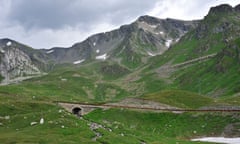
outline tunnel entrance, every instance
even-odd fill
[[[82,109],[78,107],[76,107],[72,109],[72,113],[75,115],[80,117],[81,115],[82,117]]]

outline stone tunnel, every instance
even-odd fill
[[[82,116],[82,108],[78,107],[74,107],[72,110],[72,114],[76,115],[77,116]]]
[[[80,104],[64,103],[61,102],[57,104],[59,105],[65,109],[69,112],[79,117],[88,113],[96,109],[97,108],[104,108],[101,106],[96,106],[84,104]]]

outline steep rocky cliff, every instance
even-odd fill
[[[38,57],[38,61],[36,54],[37,56],[38,51],[34,52],[32,52],[36,50],[21,44],[9,39],[1,39],[0,42],[0,74],[3,80],[3,82],[8,82],[8,81],[17,77],[21,77],[31,75],[35,75],[39,74],[43,71],[43,67],[41,66],[44,60],[40,61]]]

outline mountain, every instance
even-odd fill
[[[163,53],[169,48],[172,43],[176,43],[182,36],[197,25],[199,21],[183,21],[171,19],[160,19],[148,16],[141,16],[136,21],[131,24],[122,26],[118,29],[109,32],[97,34],[90,37],[85,40],[85,41],[75,44],[71,47],[66,49],[60,48],[53,48],[47,51],[45,50],[55,63],[76,63],[86,61],[98,60],[102,60],[109,59],[118,62],[123,65],[129,68],[135,68],[142,63],[144,63],[143,59],[152,56],[158,55]]]
[[[120,28],[106,33],[101,33],[91,36],[82,42],[74,44],[71,48],[57,48],[37,50],[8,39],[1,40],[1,75],[7,79],[25,75],[38,74],[42,72],[54,72],[56,76],[63,77],[61,76],[66,70],[69,74],[76,75],[81,75],[80,77],[85,78],[91,83],[91,87],[84,85],[82,90],[87,97],[100,90],[97,88],[92,88],[93,85],[104,84],[107,89],[111,89],[136,96],[157,92],[166,89],[180,89],[214,97],[233,95],[239,93],[239,40],[240,23],[239,22],[239,5],[233,8],[229,5],[221,5],[216,7],[212,7],[207,15],[203,20],[193,21],[185,21],[170,19],[160,19],[148,16],[141,16],[134,22],[128,25],[121,26]],[[7,44],[11,41],[11,45]]]
[[[226,5],[221,5],[216,7],[212,7],[204,19],[197,21],[183,21],[168,19],[163,20],[144,15],[131,24],[123,26],[116,30],[91,36],[84,41],[76,44],[69,48],[57,48],[37,50],[9,39],[1,39],[0,44],[0,74],[5,77],[11,74],[10,78],[47,72],[47,74],[40,77],[35,77],[16,84],[0,86],[0,142],[5,143],[141,143],[199,143],[190,140],[203,137],[240,137],[239,129],[240,123],[240,5],[233,7]],[[71,114],[84,114],[81,118]]]
[[[76,44],[69,48],[57,48],[37,50],[9,39],[2,39],[0,47],[1,47],[1,77],[7,80],[15,78],[20,76],[38,74],[42,72],[50,70],[53,65],[60,64],[79,64],[85,61],[88,62],[98,60],[104,60],[109,59],[118,63],[128,68],[135,68],[145,62],[149,57],[161,54],[169,48],[172,43],[176,43],[184,34],[197,25],[198,21],[183,21],[171,19],[160,19],[148,16],[139,17],[136,21],[129,25],[122,26],[118,29],[112,31],[91,36],[84,41]],[[12,43],[8,47],[7,43]]]
[[[6,82],[10,80],[15,78],[20,77],[31,75],[38,75],[47,70],[48,61],[46,60],[48,59],[46,55],[40,51],[19,43],[15,41],[8,39],[1,39],[0,42],[0,77]]]
[[[180,89],[191,91],[215,97],[226,95],[233,95],[240,92],[239,81],[240,75],[240,58],[239,60],[240,50],[239,40],[240,34],[240,20],[239,5],[234,8],[229,5],[222,5],[211,8],[208,15],[201,21],[197,27],[182,37],[180,41],[170,49],[164,53],[164,56],[159,56],[153,59],[151,66],[158,69],[159,74],[164,73],[164,67],[175,66],[173,72],[169,77],[172,77]]]

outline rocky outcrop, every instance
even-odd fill
[[[41,70],[35,65],[34,65],[32,60],[28,54],[23,51],[19,48],[18,49],[18,44],[11,40],[7,39],[3,39],[1,40],[0,41],[0,75],[4,78],[3,82],[6,82],[17,77],[21,77],[31,75],[41,74]]]
[[[234,9],[231,5],[225,4],[223,4],[215,7],[213,7],[211,8],[209,14],[226,13],[234,11]]]
[[[235,9],[234,7],[235,11],[240,12],[240,4],[236,6],[235,5]]]

